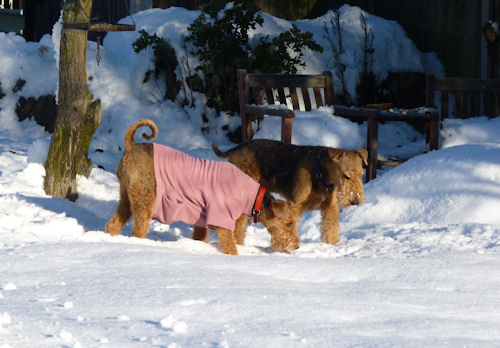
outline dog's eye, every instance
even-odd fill
[[[293,223],[287,223],[286,226],[288,227],[292,227],[293,225]]]
[[[344,174],[344,178],[348,180],[352,179],[351,178],[351,176],[349,174],[345,173]]]

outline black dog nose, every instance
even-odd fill
[[[359,205],[360,203],[360,201],[358,200],[355,200],[351,201],[351,204],[354,205]]]
[[[296,248],[296,250],[300,248],[299,244],[298,246],[296,246],[295,250]]]

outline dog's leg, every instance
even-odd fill
[[[209,232],[208,228],[199,227],[197,226],[193,226],[193,230],[192,239],[206,242],[208,237]]]
[[[112,235],[118,235],[121,231],[123,227],[130,219],[132,215],[130,208],[130,202],[125,188],[120,184],[120,199],[115,213],[106,225],[105,230],[108,233]]]
[[[321,222],[320,226],[322,242],[332,244],[338,243],[339,239],[340,231],[340,221],[339,223],[340,214],[339,209],[336,198],[326,201],[321,204]]]
[[[238,253],[235,241],[233,232],[229,230],[222,228],[218,227],[214,227],[214,228],[218,235],[220,244],[221,251],[226,254],[237,255],[238,255]]]
[[[131,208],[134,219],[134,223],[132,236],[139,238],[145,238],[149,230],[149,224],[152,217],[152,209],[155,198],[155,194],[147,193],[141,194],[136,194],[130,197]],[[139,190],[136,190],[135,193],[139,192]]]
[[[293,201],[296,205],[296,208],[301,216],[304,210],[305,210],[305,206],[306,202],[311,194],[312,188],[312,183],[311,173],[307,169],[303,168],[299,168],[295,177],[294,180],[292,194],[293,192]]]
[[[249,219],[247,216],[243,215],[236,220],[236,224],[235,228],[234,235],[235,240],[238,245],[243,245],[245,239],[246,229],[249,223]]]

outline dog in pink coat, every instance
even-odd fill
[[[154,143],[135,143],[134,136],[137,129],[147,125],[152,131],[151,135],[143,134],[144,139],[153,140],[158,133],[156,125],[150,120],[142,120],[133,124],[125,134],[125,151],[116,170],[120,185],[120,199],[115,213],[106,226],[106,232],[112,235],[118,235],[126,223],[134,217],[133,237],[145,238],[149,229],[149,220],[154,219],[167,224],[180,221],[194,226],[193,238],[206,241],[209,229],[214,229],[218,235],[222,252],[228,254],[238,254],[236,244],[242,244],[249,216],[260,220],[270,233],[272,250],[289,252],[294,250],[300,245],[297,232],[298,218],[293,203],[275,199],[269,194],[264,194],[265,190],[255,181],[231,163],[205,160],[193,157],[170,147]]]

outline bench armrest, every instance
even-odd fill
[[[242,110],[242,138],[244,142],[248,140],[253,136],[253,131],[251,128],[251,121],[247,114],[252,114],[260,116],[268,115],[269,116],[277,116],[281,117],[281,141],[288,143],[291,143],[292,129],[292,121],[295,116],[294,111],[289,109],[286,105],[281,104],[271,105],[265,105],[245,104],[241,106]]]
[[[268,105],[244,104],[243,108],[244,112],[261,116],[267,115],[272,116],[278,116],[290,118],[295,117],[294,111],[289,109],[286,105],[282,104]]]

